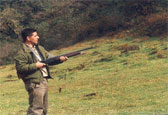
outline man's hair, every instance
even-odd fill
[[[37,32],[37,30],[32,28],[28,28],[24,29],[21,33],[21,37],[22,35],[23,42],[25,42],[27,38],[27,36],[32,36],[33,31],[34,32]]]

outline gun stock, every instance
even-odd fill
[[[43,61],[42,62],[49,65],[54,65],[58,64],[59,58],[62,56],[67,56],[68,58],[71,57],[78,55],[80,55],[82,51],[88,50],[93,48],[94,47],[90,47],[86,48],[79,50],[68,53],[62,55],[51,57],[53,58],[49,58]]]

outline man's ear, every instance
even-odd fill
[[[30,36],[27,36],[26,39],[28,41],[30,41]]]

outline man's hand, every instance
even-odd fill
[[[37,68],[41,68],[47,65],[44,63],[42,63],[38,61],[37,63],[36,61],[36,66]]]
[[[59,58],[61,62],[63,62],[69,59],[67,58],[69,57],[63,56],[62,56]]]

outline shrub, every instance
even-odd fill
[[[139,46],[135,44],[126,44],[128,43],[124,44],[118,47],[118,48],[121,52],[121,54],[124,53],[128,53],[130,51],[136,50],[140,50]]]
[[[138,21],[143,23],[139,23],[136,27],[136,31],[137,30],[139,35],[156,36],[160,36],[166,34],[168,35],[168,31],[167,33],[168,27],[168,21],[167,23],[168,18],[168,14],[166,12],[162,12],[164,13],[153,14],[149,16],[143,18]]]
[[[14,59],[14,57],[17,51],[20,47],[17,45],[13,43],[12,43],[7,42],[3,44],[0,48],[1,55],[0,56],[0,65],[9,64],[9,63],[13,63]]]

